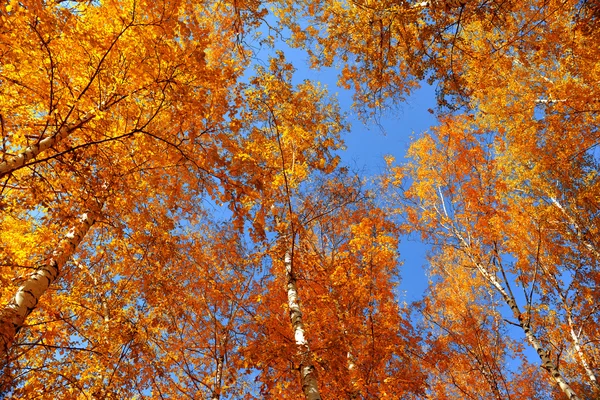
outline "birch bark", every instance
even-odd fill
[[[524,332],[527,339],[538,355],[542,363],[542,367],[548,371],[568,399],[575,400],[580,399],[563,377],[557,366],[552,360],[548,351],[544,349],[541,343],[537,337],[532,331],[529,322],[525,320],[512,293],[509,294],[494,275],[490,274],[481,264],[477,263],[476,266],[485,279],[489,281],[501,294],[513,313],[513,316],[519,321],[519,325]]]
[[[343,335],[343,341],[347,349],[346,356],[346,364],[349,378],[350,388],[348,395],[348,399],[356,399],[360,398],[360,392],[358,387],[356,373],[357,375],[357,370],[356,359],[353,353],[352,344],[350,339],[348,339],[348,330],[343,318],[344,314],[338,301],[334,301],[339,322]]]
[[[515,319],[518,321],[518,325],[523,331],[527,339],[538,355],[542,363],[542,367],[549,372],[552,378],[569,400],[579,400],[580,398],[564,378],[555,362],[551,359],[549,351],[544,348],[541,342],[531,329],[530,323],[524,317],[512,292],[509,285],[506,289],[497,277],[495,273],[491,272],[483,265],[478,261],[471,250],[471,246],[469,236],[465,237],[457,227],[446,209],[444,197],[440,189],[441,209],[436,212],[449,223],[441,224],[458,240],[461,248],[482,276],[500,293],[504,300],[511,310]],[[499,266],[501,273],[505,274],[503,267]]]
[[[216,359],[216,363],[217,363],[216,367],[214,383],[214,387],[212,393],[211,400],[219,400],[220,398],[222,383],[224,356],[219,354]]]
[[[466,252],[474,265],[481,274],[501,295],[511,310],[515,319],[517,320],[527,339],[538,355],[542,363],[542,367],[549,372],[552,378],[560,388],[567,398],[573,400],[579,400],[580,398],[565,380],[558,368],[550,356],[550,353],[543,347],[541,342],[531,329],[530,323],[524,317],[520,309],[512,292],[509,286],[508,292],[498,279],[497,276],[489,271],[471,255],[468,249],[470,246],[460,233],[454,228],[454,233],[461,243],[465,252]]]
[[[64,125],[54,134],[42,140],[37,143],[26,148],[24,151],[8,160],[0,163],[0,178],[7,175],[24,166],[29,161],[37,157],[41,153],[50,148],[68,136],[72,132],[91,120],[95,114],[93,113],[87,113],[84,117],[73,123]]]
[[[577,238],[593,255],[596,259],[600,259],[600,253],[594,244],[589,239],[584,236],[584,230],[577,221],[565,208],[555,197],[550,197],[552,202],[561,212],[568,220],[573,227],[574,232]]]
[[[286,271],[288,304],[290,312],[290,318],[294,334],[295,343],[297,348],[300,361],[299,369],[301,378],[303,392],[307,400],[321,400],[316,377],[309,346],[304,334],[304,326],[300,307],[295,275],[292,266],[292,257],[289,251],[285,253],[284,263]]]
[[[575,331],[573,320],[570,311],[568,314],[568,321],[570,333],[575,349],[579,357],[581,364],[586,372],[586,373],[591,384],[596,390],[600,391],[600,385],[597,380],[596,376],[593,370],[588,362],[581,345],[580,337]]]
[[[214,381],[214,386],[212,390],[211,400],[218,400],[221,398],[221,394],[223,387],[223,376],[225,364],[225,355],[227,354],[227,350],[228,338],[227,333],[223,333],[223,334],[216,338],[215,349],[215,356],[216,365]]]
[[[78,222],[60,242],[50,258],[37,268],[17,290],[13,298],[0,312],[0,358],[5,358],[16,335],[24,323],[26,318],[35,308],[40,298],[58,277],[60,273],[60,269],[73,254],[93,224],[95,216],[85,212],[80,217]]]

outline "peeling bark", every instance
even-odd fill
[[[304,334],[304,328],[300,306],[296,282],[292,267],[292,258],[290,252],[286,252],[284,261],[286,270],[288,304],[290,312],[290,319],[294,333],[294,337],[300,361],[299,371],[300,371],[303,392],[307,400],[321,400],[313,363],[309,346]]]
[[[59,276],[60,270],[75,251],[87,233],[94,222],[94,216],[84,212],[80,217],[78,223],[66,234],[52,254],[51,258],[38,267],[17,290],[13,299],[0,312],[0,358],[5,358],[16,335],[23,325],[27,317],[35,308],[41,296],[46,292],[48,288]]]

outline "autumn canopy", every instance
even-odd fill
[[[98,0],[4,0],[0,10],[0,399],[600,399],[600,64],[600,4],[594,0],[300,0]],[[437,122],[424,133],[416,132],[404,159],[386,158],[380,176],[366,177],[344,165],[344,135],[351,127],[331,88],[301,76],[308,68],[337,71],[340,86],[353,94],[353,109],[366,125],[401,104],[424,84],[437,88],[431,111]],[[408,236],[428,245],[427,271],[430,284],[420,300],[408,304],[398,291],[402,271],[421,265],[402,265],[398,244]],[[291,52],[304,54],[305,66],[289,60]]]

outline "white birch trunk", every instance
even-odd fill
[[[73,131],[88,122],[94,117],[95,113],[89,113],[75,123],[63,125],[55,134],[44,139],[35,144],[28,147],[22,152],[6,161],[0,163],[0,178],[11,173],[16,170],[22,167],[29,161],[37,157],[41,153],[50,148],[68,136]]]
[[[585,370],[589,380],[596,390],[600,390],[600,385],[597,380],[595,374],[589,364],[581,346],[579,336],[575,331],[573,321],[573,320],[569,311],[568,317],[568,321],[570,330],[570,334],[576,351],[579,357],[581,363]]]
[[[506,290],[494,274],[489,272],[482,264],[478,262],[469,250],[471,246],[469,242],[454,225],[453,221],[447,211],[443,195],[440,188],[438,188],[441,201],[442,211],[436,209],[439,215],[452,222],[446,225],[442,223],[454,236],[459,241],[462,248],[473,264],[485,279],[500,293],[511,310],[513,314],[514,318],[518,320],[518,324],[522,329],[527,339],[538,355],[542,363],[542,367],[546,369],[568,399],[573,400],[580,400],[580,398],[565,380],[559,370],[557,365],[553,362],[549,352],[542,345],[538,338],[531,330],[529,321],[525,320],[510,289]]]
[[[568,399],[575,400],[580,399],[574,391],[562,376],[557,366],[552,360],[548,351],[544,349],[541,343],[534,333],[531,331],[529,322],[524,318],[513,295],[508,293],[494,275],[489,273],[481,264],[474,262],[477,268],[485,279],[493,285],[498,290],[513,313],[513,315],[518,321],[519,325],[524,332],[527,339],[538,355],[542,363],[542,367],[548,371],[553,379],[558,385]]]
[[[292,258],[290,252],[286,252],[284,261],[286,270],[288,304],[290,312],[290,318],[294,334],[295,342],[300,360],[299,372],[300,371],[303,392],[307,400],[321,400],[316,377],[309,346],[304,334],[304,328],[295,277],[292,268]]]
[[[216,362],[216,367],[214,383],[214,388],[212,392],[211,400],[219,400],[221,392],[222,386],[222,379],[224,363],[224,355],[218,355]]]
[[[580,241],[593,255],[597,260],[600,260],[600,253],[593,243],[589,239],[585,238],[583,234],[583,230],[577,222],[568,212],[558,200],[554,197],[550,197],[552,202],[562,213],[569,221],[569,223],[573,225],[575,230],[575,234]]]
[[[518,321],[518,324],[522,329],[527,339],[538,355],[542,363],[542,367],[548,371],[553,379],[567,396],[568,399],[575,400],[580,399],[562,376],[557,366],[552,360],[548,351],[544,349],[541,343],[537,337],[531,330],[529,322],[525,319],[519,308],[514,296],[505,289],[495,275],[489,272],[485,267],[475,260],[468,250],[469,246],[467,242],[457,230],[453,229],[455,235],[459,240],[475,266],[484,278],[500,293],[511,310],[515,319]]]
[[[87,233],[94,222],[93,217],[86,213],[81,215],[78,222],[60,242],[56,249],[54,250],[50,259],[40,266],[25,281],[17,290],[13,299],[0,312],[0,359],[5,357],[17,333],[23,325],[27,317],[35,308],[40,298],[58,277],[60,273],[60,269],[73,254],[80,243]]]
[[[350,386],[350,390],[348,393],[348,399],[356,399],[360,397],[356,378],[357,370],[356,359],[353,353],[352,344],[348,337],[348,331],[345,323],[344,322],[344,315],[338,301],[334,300],[335,305],[340,327],[343,333],[343,341],[347,349],[346,358],[347,364],[346,362],[348,373]]]
[[[215,357],[216,365],[214,381],[214,386],[212,390],[211,400],[218,400],[221,398],[221,394],[223,387],[223,376],[225,365],[225,356],[227,353],[227,345],[229,339],[227,333],[223,333],[220,337],[217,333],[216,338],[215,349],[216,355],[216,359]]]

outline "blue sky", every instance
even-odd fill
[[[293,79],[298,83],[306,79],[319,82],[326,85],[331,95],[335,94],[342,110],[347,114],[347,120],[351,125],[351,131],[343,137],[347,150],[340,153],[342,164],[360,172],[367,177],[373,177],[383,172],[385,167],[384,155],[393,155],[397,161],[403,160],[413,137],[417,136],[436,123],[435,117],[427,110],[436,106],[434,87],[424,84],[403,103],[381,115],[377,121],[362,121],[351,108],[352,100],[352,92],[336,86],[337,72],[334,68],[315,70],[307,68],[308,62],[304,52],[285,48],[286,57],[297,69]],[[427,246],[414,239],[402,237],[400,248],[400,258],[404,263],[400,270],[401,280],[399,291],[399,300],[410,302],[421,298],[427,285],[425,270]]]
[[[364,123],[355,117],[351,118],[352,130],[345,138],[347,150],[340,155],[344,164],[363,170],[370,176],[374,176],[383,172],[385,166],[384,155],[393,155],[397,161],[402,161],[405,157],[412,137],[417,136],[435,124],[435,119],[426,109],[435,107],[434,89],[429,86],[424,86],[407,99],[406,103],[400,105],[397,110],[390,111],[379,119],[380,127],[374,122]],[[427,278],[424,270],[427,247],[416,238],[402,237],[400,247],[400,258],[405,263],[401,268],[401,280],[399,300],[408,302],[420,299],[427,285]],[[340,92],[339,99],[344,109],[348,109],[351,102],[350,94]]]

